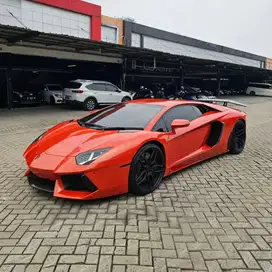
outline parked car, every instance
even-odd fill
[[[66,104],[71,105],[79,105],[87,111],[91,111],[99,105],[108,105],[123,102],[129,101],[133,99],[131,93],[123,91],[116,86],[109,82],[104,81],[92,80],[85,80],[77,79],[79,80],[70,81],[64,90],[64,100]]]
[[[272,84],[266,83],[249,83],[246,93],[246,94],[251,95],[269,96],[272,96]]]
[[[59,84],[45,84],[43,89],[42,91],[43,95],[43,99],[45,103],[50,104],[59,104],[63,103],[63,87]]]
[[[214,100],[218,103],[222,102],[226,105],[221,107],[208,99],[208,103],[196,101],[170,101],[158,99],[150,100],[145,99],[122,103],[103,109],[95,110],[83,118],[65,121],[44,132],[32,142],[25,152],[24,156],[28,169],[25,173],[30,186],[54,195],[54,197],[83,200],[91,200],[108,197],[129,192],[142,196],[151,193],[159,187],[163,178],[197,163],[228,152],[233,155],[242,153],[246,143],[246,114],[238,110],[227,107],[229,104],[245,106],[234,101],[226,100]]]
[[[17,107],[24,105],[40,105],[41,103],[41,93],[39,92],[35,93],[30,91],[21,91],[23,92],[17,91],[13,91],[13,104],[16,108]]]

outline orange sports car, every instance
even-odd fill
[[[84,200],[88,200],[107,197],[131,192],[137,195],[146,195],[155,190],[166,176],[199,162],[224,153],[238,154],[243,151],[246,140],[246,114],[241,111],[209,102],[189,101],[175,101],[155,99],[147,99],[128,102],[110,106],[106,108],[94,111],[81,119],[66,121],[59,124],[50,129],[33,141],[24,154],[29,169],[25,173],[31,186],[51,193],[56,197]]]

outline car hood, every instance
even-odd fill
[[[119,145],[128,143],[131,139],[144,132],[145,131],[109,131],[95,130],[88,128],[83,127],[79,125],[76,121],[70,122],[65,122],[51,129],[37,142],[36,147],[36,154],[40,154],[44,152],[49,155],[52,155],[65,157],[69,156],[73,157],[83,152],[94,150],[102,148],[114,147]]]
[[[63,91],[56,90],[52,90],[48,92],[51,94],[58,94],[63,95]]]

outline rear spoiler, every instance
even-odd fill
[[[227,107],[229,103],[230,104],[237,105],[237,106],[248,107],[245,104],[237,102],[232,100],[218,99],[198,99],[195,101],[198,101],[210,103],[223,103],[223,106]]]

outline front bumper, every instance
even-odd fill
[[[56,104],[60,104],[64,103],[64,101],[63,97],[60,97],[54,96],[55,102]]]
[[[39,190],[51,193],[56,197],[62,198],[84,200],[89,200],[103,198],[123,194],[128,192],[128,186],[129,166],[125,167],[121,167],[115,164],[95,169],[87,169],[84,167],[74,165],[72,168],[68,158],[67,166],[63,165],[60,167],[54,167],[60,163],[58,163],[59,157],[50,155],[41,156],[41,163],[34,162],[29,164],[29,168],[24,175],[28,178],[29,185]],[[73,157],[71,161],[75,161]]]

